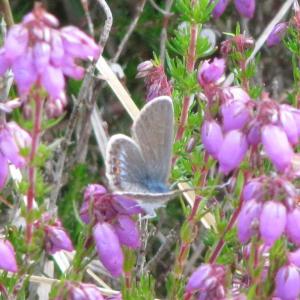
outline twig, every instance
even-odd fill
[[[167,38],[167,30],[169,22],[169,18],[173,15],[170,13],[171,8],[173,4],[173,0],[167,0],[166,3],[165,7],[165,11],[163,11],[164,15],[163,23],[163,27],[161,31],[160,40],[160,60],[162,65],[164,65],[165,59],[166,44]],[[156,3],[152,0],[150,0],[151,3],[156,5]]]
[[[88,29],[91,36],[94,37],[94,27],[89,10],[88,1],[86,0],[81,0],[81,2],[86,18],[88,26]]]
[[[135,16],[129,26],[127,31],[119,45],[117,51],[115,55],[112,59],[112,62],[116,63],[119,60],[120,56],[125,48],[126,45],[131,35],[135,29],[137,25],[139,19],[142,13],[147,0],[141,0],[141,1],[137,7]]]
[[[173,15],[174,14],[170,12],[170,8],[168,8],[170,2],[171,2],[171,6],[173,1],[174,0],[167,0],[165,7],[167,8],[164,9],[160,8],[156,3],[154,0],[149,0],[150,3],[153,7],[154,8],[162,14],[167,17],[169,17]]]
[[[105,46],[109,36],[113,22],[113,17],[110,8],[106,2],[105,0],[97,0],[99,4],[102,8],[106,16],[106,18],[104,26],[100,37],[99,44],[102,48],[103,50]]]
[[[10,5],[9,0],[1,0],[1,6],[3,13],[5,21],[9,28],[10,27],[14,24],[14,22],[13,17]]]

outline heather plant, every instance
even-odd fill
[[[135,16],[112,56],[109,41],[118,30],[111,30],[112,14],[119,8],[102,0],[92,2],[81,0],[86,22],[85,31],[73,25],[60,26],[60,21],[39,2],[14,25],[9,1],[1,1],[3,15],[8,27],[2,26],[3,44],[0,50],[0,73],[3,83],[0,93],[0,209],[1,214],[0,249],[0,299],[8,299],[129,300],[133,299],[204,300],[300,300],[300,211],[299,200],[300,74],[300,8],[296,0],[287,1],[257,40],[248,33],[252,22],[262,4],[255,1],[189,0],[167,0],[164,8],[153,1],[140,0]],[[149,190],[139,191],[133,180],[141,179],[125,172],[128,168],[141,175],[138,155],[133,158],[121,148],[134,143],[128,138],[120,139],[117,150],[123,155],[116,157],[112,168],[107,157],[108,132],[130,132],[121,117],[124,108],[133,121],[139,120],[139,111],[131,97],[131,88],[139,106],[155,107],[153,103],[165,101],[174,108],[174,140],[169,181],[176,197],[168,202],[162,199],[168,193],[158,183],[159,193],[149,195]],[[285,52],[290,62],[289,85],[275,92],[265,84],[261,70],[265,56],[272,55],[273,51]],[[117,63],[128,41],[139,22],[146,27],[139,32],[147,36],[147,42],[157,44],[145,55],[139,54],[138,61],[131,60],[126,67]],[[120,181],[111,186],[103,171],[109,167],[122,180],[130,183],[126,194],[116,189]],[[218,39],[213,29],[233,14],[236,25]],[[98,25],[92,5],[102,8],[105,16],[104,24]],[[147,25],[153,18],[154,12],[162,16],[162,23],[148,31]],[[156,200],[154,214],[147,214],[148,199]],[[156,144],[145,149],[159,157]],[[115,22],[121,25],[122,14],[115,13]],[[149,137],[161,134],[143,128]],[[143,153],[142,145],[136,142],[137,154]],[[172,123],[161,117],[158,126]],[[88,139],[93,131],[95,140]],[[126,83],[124,69],[129,75]],[[100,27],[99,43],[96,37]]]

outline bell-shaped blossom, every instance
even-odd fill
[[[236,8],[240,15],[244,17],[249,19],[253,18],[255,11],[256,4],[256,0],[234,0],[234,3]]]
[[[206,151],[209,154],[216,159],[217,159],[220,148],[221,143],[222,145],[223,139],[223,135],[222,130],[220,126],[216,121],[212,120],[205,120],[202,126],[201,132],[202,142]]]
[[[51,254],[53,254],[59,251],[64,250],[69,251],[73,251],[74,249],[72,242],[70,238],[66,232],[65,229],[60,226],[45,225],[45,243],[46,251]]]
[[[215,0],[216,5],[215,6],[212,13],[213,18],[217,19],[218,18],[223,14],[227,7],[229,3],[229,0]]]
[[[222,89],[221,94],[222,99],[223,103],[240,102],[246,104],[251,101],[251,99],[247,92],[241,88],[237,86],[233,86],[231,87],[227,87]]]
[[[68,290],[69,288],[68,299],[71,300],[104,300],[104,298],[100,291],[98,287],[92,284],[85,284],[81,283],[77,285],[69,285]]]
[[[288,25],[286,22],[282,22],[275,25],[272,31],[268,37],[266,43],[268,47],[272,47],[278,45],[281,41],[287,29]]]
[[[21,128],[13,122],[1,125],[3,126],[0,129],[0,188],[4,187],[8,174],[8,167],[9,163],[14,164],[17,168],[21,168],[25,166],[26,162],[24,158],[20,153],[20,149],[24,147],[29,147],[31,143],[31,139],[28,133]]]
[[[224,103],[221,107],[221,112],[223,120],[223,128],[225,132],[236,129],[243,129],[245,125],[249,122],[250,118],[250,114],[247,107],[245,103],[238,101],[233,100],[228,103]]]
[[[262,142],[266,153],[269,158],[275,166],[279,171],[284,171],[291,163],[292,158],[294,153],[292,148],[289,142],[286,134],[283,129],[277,126],[273,125],[266,125],[262,127]]]
[[[282,300],[293,300],[297,299],[300,294],[300,272],[298,268],[294,265],[293,264],[289,264],[284,266],[279,269],[276,275],[275,282],[275,294]]]
[[[116,223],[113,225],[116,233],[119,239],[120,243],[131,248],[139,248],[140,246],[140,242],[139,231],[136,222],[133,221],[129,216],[125,215],[118,215],[117,218]]]
[[[260,125],[255,122],[253,122],[250,126],[247,136],[247,140],[249,144],[249,145],[256,146],[261,142],[261,130]]]
[[[253,199],[260,200],[261,197],[263,192],[263,183],[258,179],[253,179],[246,183],[246,184],[243,189],[243,200],[246,201]]]
[[[12,245],[8,240],[0,239],[0,257],[1,255],[0,264],[0,269],[1,269],[5,271],[12,272],[14,273],[18,271],[18,269],[16,261],[15,253],[14,249]]]
[[[290,107],[287,105],[281,105],[280,110],[280,121],[281,125],[287,136],[289,141],[292,145],[296,145],[298,142],[298,130],[296,121]]]
[[[238,130],[232,130],[227,133],[224,138],[223,142],[220,147],[218,155],[218,159],[220,166],[220,172],[227,174],[234,169],[237,168],[244,158],[248,149],[248,144],[246,138],[244,134]]]
[[[298,248],[298,249],[292,252],[289,252],[288,257],[288,259],[289,263],[293,264],[299,268],[300,268],[300,248]]]
[[[262,204],[253,199],[248,200],[243,206],[238,218],[237,227],[239,240],[243,243],[247,243],[252,236],[255,232],[255,225],[258,223],[262,208]]]
[[[286,231],[287,235],[292,242],[300,246],[300,208],[297,207],[291,211],[288,212],[287,216]]]
[[[198,72],[198,81],[200,85],[204,87],[212,83],[216,83],[224,74],[225,73],[226,63],[224,59],[214,58],[213,60],[209,61],[210,60],[205,60],[201,66]]]
[[[93,236],[95,241],[96,247],[98,254],[100,260],[106,269],[115,277],[117,277],[121,275],[123,271],[123,266],[124,258],[122,250],[120,244],[119,239],[112,225],[105,222],[103,223],[97,223],[93,229]]]
[[[195,270],[189,279],[185,291],[189,294],[200,291],[200,295],[202,295],[202,299],[206,300],[211,299],[224,299],[225,295],[224,282],[225,274],[225,270],[223,266],[210,264],[203,264]]]
[[[261,237],[267,245],[272,245],[284,232],[287,220],[287,214],[286,207],[282,203],[274,201],[268,201],[264,203],[260,217],[260,227],[259,225]]]
[[[0,50],[0,76],[9,68],[12,68],[19,93],[22,97],[26,97],[35,83],[42,85],[50,97],[54,99],[61,97],[64,93],[65,85],[65,80],[64,76],[69,76],[80,80],[84,74],[83,69],[76,64],[77,59],[87,59],[90,57],[96,59],[100,55],[101,50],[97,44],[91,38],[74,26],[68,26],[58,30],[59,22],[55,17],[45,11],[40,4],[36,4],[32,13],[27,14],[23,19],[21,23],[13,26],[9,30],[4,43],[4,47]]]

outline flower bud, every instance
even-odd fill
[[[112,276],[117,277],[121,275],[123,271],[123,263],[124,259],[123,254],[118,237],[115,232],[112,226],[105,222],[103,223],[97,223],[93,230],[93,236],[95,241],[96,247],[98,254],[100,260],[104,266],[112,275]]]
[[[223,76],[225,72],[226,64],[224,59],[214,58],[212,61],[206,60],[203,63],[200,68],[198,72],[198,81],[203,88],[205,86],[212,83],[215,83]]]
[[[276,288],[275,293],[281,300],[292,300],[298,298],[298,297],[300,293],[300,274],[298,268],[292,264],[290,264],[280,268],[276,274],[275,283]]]
[[[285,206],[282,203],[273,201],[268,201],[264,203],[260,217],[260,233],[262,238],[267,245],[272,245],[283,233],[285,229],[287,218],[287,214]]]
[[[233,130],[228,132],[225,136],[220,148],[218,155],[218,160],[220,164],[220,172],[227,174],[234,169],[241,163],[245,156],[248,149],[248,144],[246,138],[243,133],[238,130]]]
[[[287,216],[286,231],[287,235],[291,241],[299,246],[300,246],[300,208],[296,207],[296,208],[289,212],[288,212]]]
[[[219,124],[213,120],[205,120],[202,126],[201,134],[202,140],[204,147],[208,154],[209,154],[216,159],[218,155],[218,153],[220,149],[220,145],[222,144],[223,140],[223,135],[222,130]]]
[[[7,240],[0,239],[0,257],[1,255],[0,264],[0,268],[4,270],[5,271],[12,272],[14,273],[18,271],[18,269],[15,256],[15,252],[13,247],[11,243]]]
[[[275,166],[279,171],[284,171],[291,163],[293,155],[293,150],[289,142],[285,132],[280,127],[273,125],[265,125],[262,129],[262,142],[266,153],[269,158]]]
[[[286,22],[282,22],[275,25],[272,31],[268,37],[266,43],[268,47],[272,47],[278,45],[281,41],[287,29],[288,25]]]
[[[253,18],[255,10],[256,2],[255,0],[235,0],[234,3],[236,8],[240,15],[244,17],[249,19]]]
[[[216,5],[215,6],[212,13],[213,18],[216,19],[218,18],[223,14],[227,7],[229,3],[229,0],[215,0]]]
[[[136,224],[129,216],[123,215],[118,215],[117,217],[117,221],[114,225],[114,228],[117,235],[121,244],[128,246],[128,247],[136,249],[136,248],[140,247],[140,240],[138,228]]]
[[[261,203],[257,202],[255,199],[251,199],[244,204],[238,218],[237,226],[238,232],[238,236],[239,240],[243,243],[247,243],[252,236],[255,232],[254,226],[257,221],[258,221],[261,211],[262,207]]]

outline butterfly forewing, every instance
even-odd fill
[[[134,193],[137,192],[141,193],[144,192],[148,192],[144,185],[143,187],[143,182],[144,174],[146,166],[139,147],[134,140],[122,134],[118,134],[111,137],[108,144],[107,148],[106,161],[106,175],[109,181],[110,186],[115,190],[120,191],[125,191]]]
[[[173,139],[174,117],[172,99],[166,96],[162,96],[153,100],[142,109],[140,115],[133,125],[132,134],[133,138],[139,146],[143,157],[146,162],[147,173],[152,180],[166,183],[168,179],[170,170]]]

